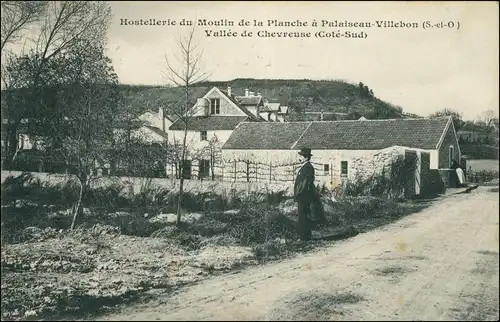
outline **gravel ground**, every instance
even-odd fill
[[[312,320],[499,320],[499,287],[499,201],[498,192],[490,192],[488,187],[481,187],[469,194],[452,195],[438,201],[431,207],[421,212],[404,218],[395,223],[340,242],[321,250],[278,263],[251,268],[237,274],[215,277],[187,288],[173,296],[160,296],[145,303],[123,307],[120,312],[98,318],[109,320]]]

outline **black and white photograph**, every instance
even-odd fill
[[[427,320],[442,321],[499,321],[499,3],[490,1],[1,1],[1,321],[242,321]]]

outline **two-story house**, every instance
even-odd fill
[[[242,96],[234,95],[229,85],[225,91],[215,86],[207,92],[203,97],[199,98],[186,117],[178,119],[169,127],[168,136],[168,143],[181,148],[184,135],[184,130],[187,125],[187,133],[186,142],[188,153],[183,173],[186,179],[194,178],[198,179],[206,177],[220,177],[222,169],[217,168],[216,164],[222,163],[221,147],[230,136],[235,128],[242,122],[264,122],[268,121],[265,109],[265,101],[260,93],[255,94],[247,89]],[[180,172],[176,165],[170,164],[170,173],[173,177]]]

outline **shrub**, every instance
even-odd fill
[[[269,258],[276,257],[282,252],[282,246],[273,241],[269,241],[258,245],[252,246],[252,252],[255,256],[257,260],[260,260]]]
[[[151,234],[151,237],[156,238],[163,238],[171,241],[190,250],[197,249],[201,247],[201,237],[197,234],[196,230],[188,225],[184,225],[180,227],[172,226],[167,226],[159,229],[155,231]]]
[[[225,233],[228,229],[228,224],[205,216],[204,216],[194,224],[194,227],[200,236],[209,237]]]
[[[218,210],[224,210],[227,205],[227,201],[220,195],[216,194],[212,192],[196,193],[191,191],[184,191],[183,194],[182,207],[184,211],[193,212],[204,212]],[[177,209],[179,193],[178,191],[169,193],[166,197],[166,203],[171,206],[175,213]]]
[[[499,178],[499,171],[489,170],[482,170],[480,171],[475,172],[468,174],[467,173],[467,177],[468,181],[475,183],[483,183]]]
[[[280,210],[275,207],[271,207],[271,208],[260,205],[253,208],[244,208],[240,210],[238,218],[234,223],[229,225],[229,234],[238,240],[241,245],[249,246],[250,245],[262,243],[277,238],[285,238],[289,239],[297,237],[295,222],[280,212]]]
[[[391,161],[391,164],[387,167],[383,167],[381,173],[375,173],[367,178],[358,176],[353,180],[348,180],[340,187],[336,191],[336,195],[341,197],[348,196],[374,196],[392,199],[397,199],[402,197],[403,195],[408,176],[414,175],[417,164],[414,160],[406,159],[403,155],[399,155]]]
[[[325,215],[328,227],[343,226],[354,223],[364,222],[376,219],[389,219],[401,217],[415,211],[416,207],[404,205],[394,201],[382,198],[369,196],[362,197],[346,197],[339,201],[335,202],[328,200],[324,200]]]
[[[27,172],[23,172],[23,173],[16,177],[12,176],[8,176],[1,185],[2,189],[2,205],[8,204],[11,201],[15,201],[19,199],[24,199],[27,197],[33,197],[42,187],[41,181],[37,178],[35,178],[32,174]]]
[[[238,191],[235,189],[231,189],[231,191],[227,194],[223,195],[223,199],[226,200],[226,204],[228,209],[234,209],[241,208],[243,204],[245,197],[243,196],[244,192],[242,191]]]
[[[287,195],[287,189],[283,190],[281,190],[274,192],[275,191],[271,191],[267,192],[266,197],[266,202],[271,205],[275,205],[280,203],[288,199],[289,199]]]
[[[132,204],[136,207],[142,208],[146,208],[152,205],[160,205],[165,202],[169,193],[169,190],[153,185],[152,178],[146,178],[143,180],[141,180],[139,193],[132,196]]]
[[[86,207],[92,207],[105,209],[107,211],[116,211],[124,207],[131,205],[131,200],[126,197],[123,192],[125,188],[121,185],[117,184],[106,186],[88,190],[86,197],[83,202]]]

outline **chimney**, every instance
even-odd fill
[[[159,107],[158,116],[160,119],[161,121],[164,117],[164,113],[163,113],[164,111],[162,106]]]
[[[159,115],[158,115],[162,126],[162,130],[165,131],[165,123],[164,110],[163,106],[160,106],[159,109]]]
[[[321,110],[321,114],[320,119],[322,122],[324,119],[323,110]]]
[[[249,91],[247,87],[245,90],[245,97],[249,96]]]
[[[231,88],[229,85],[227,88],[227,92],[228,96],[231,96]]]

